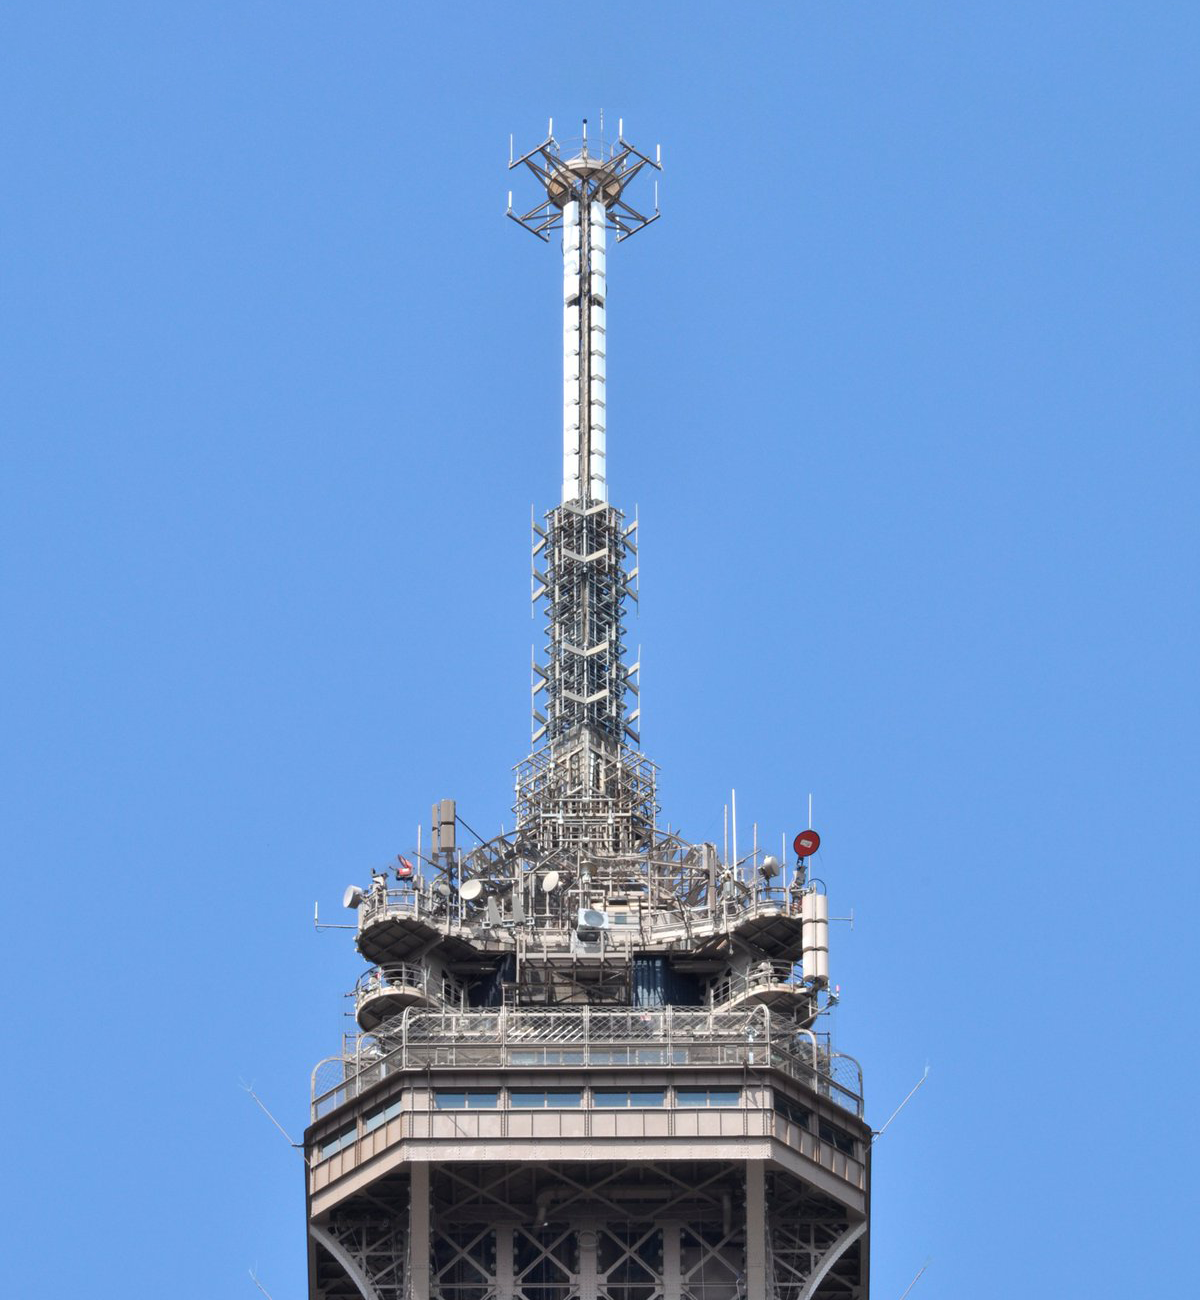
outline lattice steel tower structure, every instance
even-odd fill
[[[817,1028],[830,1006],[827,895],[806,869],[817,835],[802,832],[791,869],[756,846],[741,859],[712,843],[691,843],[658,825],[654,766],[639,750],[636,665],[628,662],[624,610],[637,593],[636,527],[608,502],[606,391],[607,248],[658,218],[633,206],[630,184],[661,164],[624,140],[589,139],[565,147],[553,136],[509,165],[537,178],[537,204],[508,215],[544,240],[561,231],[564,311],[562,500],[533,531],[534,597],[546,611],[546,648],[534,676],[534,753],[517,767],[514,831],[467,846],[454,799],[434,803],[429,837],[343,900],[357,911],[357,948],[371,965],[352,992],[356,1030],[313,1074],[312,1121],[306,1133],[310,1300],[864,1300],[868,1293],[869,1129],[863,1121],[861,1073]]]

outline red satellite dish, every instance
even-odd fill
[[[802,859],[815,853],[820,846],[820,836],[815,830],[809,829],[798,834],[793,843],[793,847],[798,859]]]
[[[414,867],[410,860],[402,856],[398,856],[398,865],[395,870],[396,878],[403,879],[409,878],[413,875]]]

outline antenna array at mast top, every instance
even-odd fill
[[[583,120],[581,137],[560,141],[554,137],[552,118],[547,139],[523,156],[510,159],[510,169],[524,166],[534,174],[545,191],[545,197],[524,213],[513,209],[510,196],[508,216],[543,240],[549,241],[550,231],[563,226],[563,212],[569,201],[601,203],[607,227],[615,231],[618,243],[659,218],[657,199],[652,213],[640,210],[627,201],[626,191],[633,178],[646,167],[661,171],[661,150],[658,146],[653,160],[623,138],[623,120],[619,124],[617,140],[606,142],[602,136],[588,140],[587,119]]]

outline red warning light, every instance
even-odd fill
[[[802,859],[812,855],[820,846],[820,835],[814,830],[808,829],[797,835],[793,843],[793,848],[798,858]]]

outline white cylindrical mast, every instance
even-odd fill
[[[606,278],[607,231],[612,228],[619,242],[658,219],[656,186],[654,213],[640,213],[626,198],[627,188],[643,167],[661,170],[661,160],[644,155],[626,141],[619,130],[617,143],[590,153],[585,118],[580,153],[564,157],[553,135],[523,157],[510,160],[509,167],[527,167],[545,188],[544,199],[523,214],[514,210],[510,191],[508,216],[547,242],[552,231],[561,229],[563,258],[563,450],[562,503],[608,504],[606,387]]]
[[[606,241],[605,209],[601,203],[590,203],[589,239],[588,370],[587,374],[589,411],[588,428],[588,481],[590,498],[595,501],[607,501],[606,440]]]
[[[593,501],[607,501],[606,445],[606,215],[603,203],[570,201],[563,207],[563,284],[564,306],[563,339],[563,503],[587,497]]]
[[[562,501],[566,502],[580,497],[581,405],[582,374],[581,355],[581,281],[584,260],[580,244],[580,204],[573,200],[563,206],[564,311],[563,334],[563,458]]]

